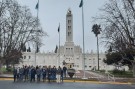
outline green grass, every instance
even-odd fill
[[[7,72],[6,68],[2,67],[1,70],[3,72]]]
[[[10,70],[9,72],[6,68],[2,67],[1,69],[2,73],[7,74],[12,74],[12,70],[14,70],[10,68],[9,70]]]
[[[133,76],[133,72],[131,71],[124,71],[118,70],[114,70],[112,71],[108,71],[116,77],[121,77],[128,78],[132,78]]]

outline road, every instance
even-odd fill
[[[12,81],[8,81],[0,80],[0,89],[135,89],[135,85],[125,84],[102,84],[86,83],[78,83],[70,82],[60,83],[60,84],[53,82],[55,83],[46,83],[48,82],[44,83],[43,82],[39,83],[35,82],[36,83],[24,82],[15,82],[15,83]]]

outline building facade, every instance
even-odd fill
[[[66,16],[66,41],[64,45],[59,47],[57,51],[57,53],[53,52],[43,53],[36,53],[36,54],[33,52],[24,52],[23,55],[23,62],[19,64],[21,65],[19,66],[23,65],[39,65],[43,66],[44,65],[49,66],[49,65],[58,67],[59,65],[62,66],[64,65],[68,67],[69,68],[73,68],[79,70],[83,70],[85,67],[85,70],[93,70],[98,69],[98,61],[97,54],[92,52],[92,51],[90,52],[82,53],[82,48],[79,46],[74,44],[73,39],[73,17],[72,13],[70,9],[68,9]],[[100,70],[105,70],[107,66],[103,61],[105,59],[105,55],[104,53],[100,53],[99,56],[100,57],[99,60],[99,64]]]

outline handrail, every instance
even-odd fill
[[[113,74],[109,73],[107,73],[108,77],[108,80],[112,79],[115,83],[115,78]]]

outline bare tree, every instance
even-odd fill
[[[23,6],[19,5],[17,1],[13,0],[2,0],[2,2],[0,2],[0,36],[0,54],[1,62],[7,65],[7,66],[12,63],[12,64],[17,63],[19,63],[22,55],[21,53],[22,49],[25,45],[25,44],[29,42],[30,43],[36,42],[40,47],[42,44],[41,36],[42,37],[47,35],[42,29],[39,21],[37,25],[37,18],[31,15],[30,9],[25,6]]]
[[[100,24],[104,27],[103,32],[102,38],[104,38],[106,43],[108,44],[108,47],[113,46],[111,47],[118,51],[120,49],[122,49],[123,45],[124,42],[126,48],[127,47],[134,48],[135,44],[134,45],[135,33],[135,23],[134,25],[135,21],[134,9],[133,5],[134,1],[132,0],[109,0],[109,2],[105,4],[104,8],[99,10],[102,11],[104,15],[100,15],[97,19],[96,17],[97,20],[102,20],[102,22],[105,22]],[[118,48],[114,46],[119,46],[119,49],[116,49]],[[132,2],[132,4],[129,3]]]
[[[100,11],[103,13],[96,17],[93,18],[97,19],[95,20],[102,23],[100,23],[102,26],[102,34],[101,32],[102,37],[101,37],[103,42],[104,42],[107,44],[104,46],[108,47],[108,50],[111,46],[111,51],[114,53],[120,53],[122,59],[120,60],[124,60],[126,57],[131,63],[134,60],[135,53],[134,49],[135,51],[135,1],[133,0],[108,0],[108,1]],[[130,66],[132,64],[130,63],[129,63]]]

